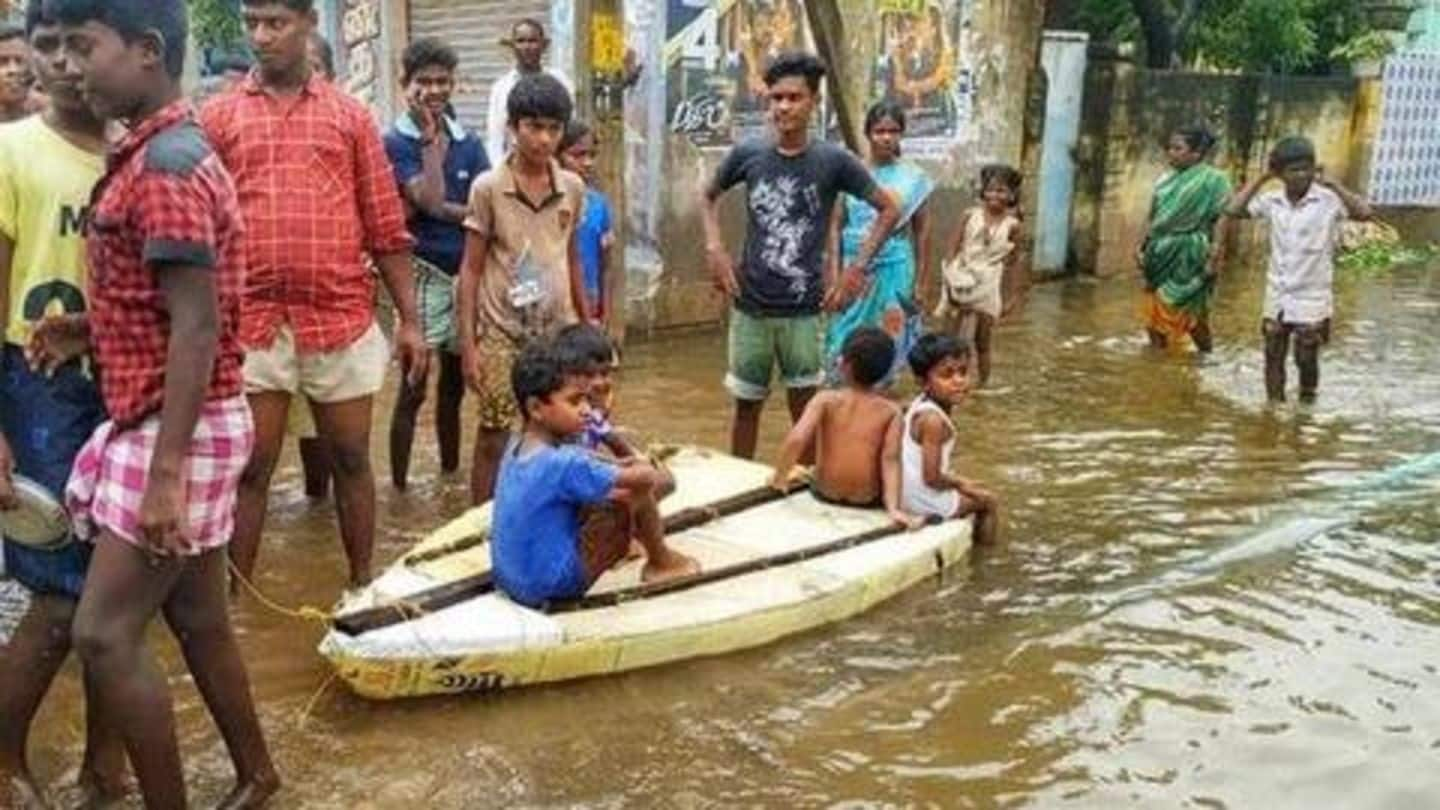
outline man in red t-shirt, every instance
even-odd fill
[[[237,771],[238,785],[222,806],[257,807],[280,786],[255,712],[243,661],[228,618],[225,547],[233,534],[239,481],[255,436],[243,390],[239,319],[244,269],[236,188],[197,124],[180,88],[187,31],[183,0],[48,0],[62,28],[68,70],[100,116],[129,124],[128,134],[112,151],[94,195],[88,227],[89,314],[59,316],[40,323],[29,346],[33,363],[50,369],[89,350],[99,370],[101,392],[109,416],[77,454],[65,499],[77,536],[95,541],[94,552],[74,623],[74,640],[106,712],[121,731],[147,807],[184,806],[185,786],[166,681],[145,649],[146,626],[161,612],[180,643],[196,684],[221,731]]]
[[[232,557],[241,577],[252,577],[264,524],[271,477],[279,457],[292,398],[303,397],[313,406],[317,431],[331,453],[340,531],[349,562],[351,587],[369,583],[375,526],[375,482],[369,459],[372,400],[382,386],[389,348],[375,320],[375,280],[365,258],[372,257],[399,313],[395,350],[407,375],[422,380],[428,356],[418,329],[405,213],[376,124],[367,109],[311,70],[306,53],[316,22],[313,0],[244,0],[243,13],[259,68],[234,91],[210,100],[200,120],[221,159],[234,176],[244,217],[247,272],[240,339],[246,349],[245,386],[256,421],[257,447],[243,479]]]

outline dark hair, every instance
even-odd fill
[[[572,119],[566,126],[558,147],[559,152],[564,153],[587,136],[593,134],[593,129],[589,124],[579,119]]]
[[[166,73],[172,79],[179,79],[183,73],[188,33],[188,17],[184,0],[48,0],[44,9],[58,22],[70,25],[80,25],[92,20],[117,32],[127,43],[131,43],[153,32],[158,33],[162,40]]]
[[[241,0],[241,4],[248,6],[281,5],[299,14],[307,14],[314,11],[314,0]]]
[[[531,27],[536,31],[542,40],[547,39],[547,35],[545,27],[539,20],[531,17],[527,17],[519,20],[514,23],[511,29],[511,34],[512,38],[522,27]]]
[[[983,195],[985,189],[993,182],[999,182],[1010,190],[1017,195],[1023,182],[1023,175],[1013,167],[1006,164],[989,164],[982,167],[980,173],[980,193]]]
[[[28,28],[23,28],[17,25],[6,23],[0,25],[0,42],[10,41],[16,39],[24,39],[27,35]],[[28,11],[27,13],[27,23],[28,21]]]
[[[450,45],[435,37],[424,37],[412,41],[405,49],[402,56],[402,84],[408,84],[420,70],[430,67],[439,67],[450,72],[456,71],[459,64],[459,55]]]
[[[967,339],[948,334],[936,333],[923,334],[910,351],[907,359],[911,369],[918,381],[923,384],[931,371],[942,362],[948,359],[968,359],[971,351],[971,344]]]
[[[864,134],[868,137],[881,121],[888,118],[898,125],[902,132],[907,129],[907,120],[905,110],[899,103],[888,100],[882,100],[872,105],[867,112],[864,122]]]
[[[588,373],[596,368],[609,366],[613,362],[616,353],[614,344],[603,330],[591,324],[572,324],[561,329],[554,337],[554,348],[560,358],[562,369],[567,374]]]
[[[560,354],[550,342],[536,339],[522,348],[515,360],[511,372],[511,387],[520,413],[525,416],[529,400],[533,398],[544,400],[564,386],[568,374],[564,368]]]
[[[1171,137],[1181,137],[1192,151],[1204,155],[1208,155],[1218,140],[1205,124],[1201,123],[1192,125],[1178,127],[1171,131]]]
[[[569,92],[560,81],[548,73],[542,72],[524,76],[517,81],[507,100],[508,123],[517,124],[523,119],[549,119],[568,124],[573,111],[573,102]]]
[[[45,0],[29,0],[26,7],[24,26],[24,33],[27,37],[33,34],[34,30],[42,25],[50,25],[56,22],[53,13],[45,8]],[[0,42],[7,38],[3,33],[4,29],[0,29]]]
[[[335,73],[334,48],[325,36],[316,31],[312,33],[310,41],[318,50],[322,67],[327,78],[334,79]]]
[[[210,63],[213,74],[221,74],[232,71],[248,73],[253,66],[253,62],[248,56],[238,53],[231,53],[216,58]]]
[[[776,55],[766,66],[763,77],[764,84],[768,87],[772,87],[782,79],[790,77],[802,77],[812,93],[819,94],[820,84],[827,72],[825,64],[815,55],[807,52],[787,51]]]
[[[843,342],[840,356],[848,364],[854,383],[867,388],[877,385],[888,375],[894,364],[896,349],[894,341],[884,330],[873,327],[864,327],[855,331]]]
[[[1307,161],[1312,163],[1316,162],[1316,151],[1314,145],[1309,139],[1302,136],[1291,136],[1281,140],[1275,145],[1270,154],[1270,166],[1276,170],[1281,170],[1293,164]]]

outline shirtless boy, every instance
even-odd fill
[[[894,341],[880,328],[862,328],[853,333],[842,346],[840,369],[845,388],[820,392],[812,399],[782,445],[771,485],[785,490],[793,466],[808,450],[817,445],[813,494],[822,501],[856,507],[883,506],[894,521],[914,528],[922,521],[900,510],[900,465],[901,413],[895,404],[875,389],[891,370],[895,352]]]

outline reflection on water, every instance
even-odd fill
[[[1320,404],[1312,409],[1263,406],[1256,273],[1228,281],[1217,310],[1221,349],[1208,362],[1146,353],[1127,283],[1080,281],[1038,289],[1023,317],[1000,330],[995,384],[961,414],[960,465],[1007,498],[1006,544],[856,620],[761,650],[623,676],[493,696],[371,705],[331,687],[304,713],[328,675],[312,649],[321,631],[244,603],[236,612],[265,721],[289,785],[279,807],[680,806],[1016,806],[1254,808],[1416,808],[1434,805],[1440,749],[1440,473],[1426,470],[1388,480],[1374,475],[1440,450],[1440,272],[1408,270],[1375,280],[1342,283],[1335,339],[1325,356]],[[719,385],[724,349],[716,335],[694,335],[633,348],[621,383],[621,420],[670,441],[722,444],[728,411]],[[260,585],[284,602],[328,604],[341,585],[343,568],[328,509],[305,503],[293,465],[279,476]],[[422,459],[407,496],[382,489],[382,556],[391,558],[465,502],[463,479],[441,479],[433,458]],[[174,679],[196,802],[213,801],[227,789],[229,763],[168,641],[158,634]],[[34,751],[42,777],[55,782],[74,772],[79,736],[77,689],[71,676],[43,713]],[[767,415],[762,447],[773,449],[784,426],[778,407]]]

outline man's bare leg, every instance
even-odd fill
[[[316,437],[307,437],[298,439],[298,444],[304,482],[304,490],[307,497],[319,500],[329,496],[331,481],[331,463],[330,454],[323,441]],[[300,403],[296,403],[296,407],[309,407]]]
[[[350,588],[361,587],[369,584],[372,578],[372,561],[375,530],[375,485],[370,460],[370,432],[373,397],[368,396],[338,403],[316,403],[315,410],[318,431],[331,450],[336,501],[341,536],[350,568]]]
[[[439,371],[437,387],[436,422],[437,441],[439,446],[442,472],[446,474],[454,473],[460,467],[461,423],[461,410],[465,389],[465,385],[459,355],[442,350],[438,354]]]
[[[960,517],[973,515],[974,519],[973,539],[975,544],[981,546],[989,546],[994,544],[998,536],[1000,509],[999,498],[988,490],[976,487],[961,490],[962,501]]]
[[[408,377],[400,381],[389,429],[389,454],[392,484],[398,490],[405,490],[408,485],[408,474],[411,458],[415,429],[419,413],[425,402],[429,379],[428,373],[412,385]]]
[[[509,431],[494,430],[482,427],[477,433],[472,464],[471,481],[471,490],[472,504],[477,506],[490,501],[493,497],[501,460],[511,435]]]
[[[94,682],[104,712],[121,732],[147,809],[186,808],[187,802],[170,694],[165,679],[145,646],[145,631],[152,618],[156,616],[185,568],[183,559],[154,557],[105,531],[100,537],[92,559],[74,625],[74,644]]]
[[[991,357],[994,323],[994,319],[983,313],[976,313],[975,337],[974,344],[979,386],[983,387],[988,384],[991,373]]]
[[[7,799],[0,806],[27,806],[31,803],[43,803],[43,794],[29,769],[26,752],[29,730],[42,701],[70,650],[70,624],[74,614],[74,604],[60,597],[36,594],[10,642],[3,650],[4,667],[0,667],[0,781],[0,799]]]
[[[646,562],[641,574],[642,581],[647,582],[661,581],[696,574],[701,570],[698,560],[675,551],[665,541],[664,526],[655,492],[651,490],[637,495],[632,501],[631,512],[635,539],[643,546],[646,556]]]
[[[1299,374],[1299,402],[1307,404],[1312,403],[1316,400],[1320,378],[1319,357],[1324,335],[1320,327],[1307,327],[1300,330],[1294,338],[1294,358]]]
[[[731,431],[731,454],[739,458],[754,459],[756,451],[760,416],[764,406],[764,400],[748,400],[736,399]]]
[[[1265,383],[1268,400],[1272,403],[1284,402],[1286,398],[1286,364],[1290,341],[1290,335],[1281,324],[1272,320],[1266,320],[1263,327],[1264,341]]]
[[[229,556],[241,577],[253,582],[258,553],[267,513],[270,483],[281,452],[286,426],[286,420],[291,397],[287,392],[263,392],[247,396],[255,428],[255,447],[240,480],[234,538],[229,547]],[[230,588],[232,595],[239,594],[241,587],[239,581],[232,581]]]
[[[82,669],[82,675],[86,704],[86,741],[78,781],[83,796],[82,807],[101,807],[121,800],[127,791],[126,777],[127,763],[123,738],[115,724],[106,716],[98,689],[93,677]]]
[[[259,807],[280,788],[280,780],[272,762],[254,706],[246,669],[230,622],[225,594],[225,554],[216,550],[189,561],[163,608],[165,619],[181,645],[183,655],[197,687],[221,733],[236,772],[237,785],[219,806],[224,810]]]

